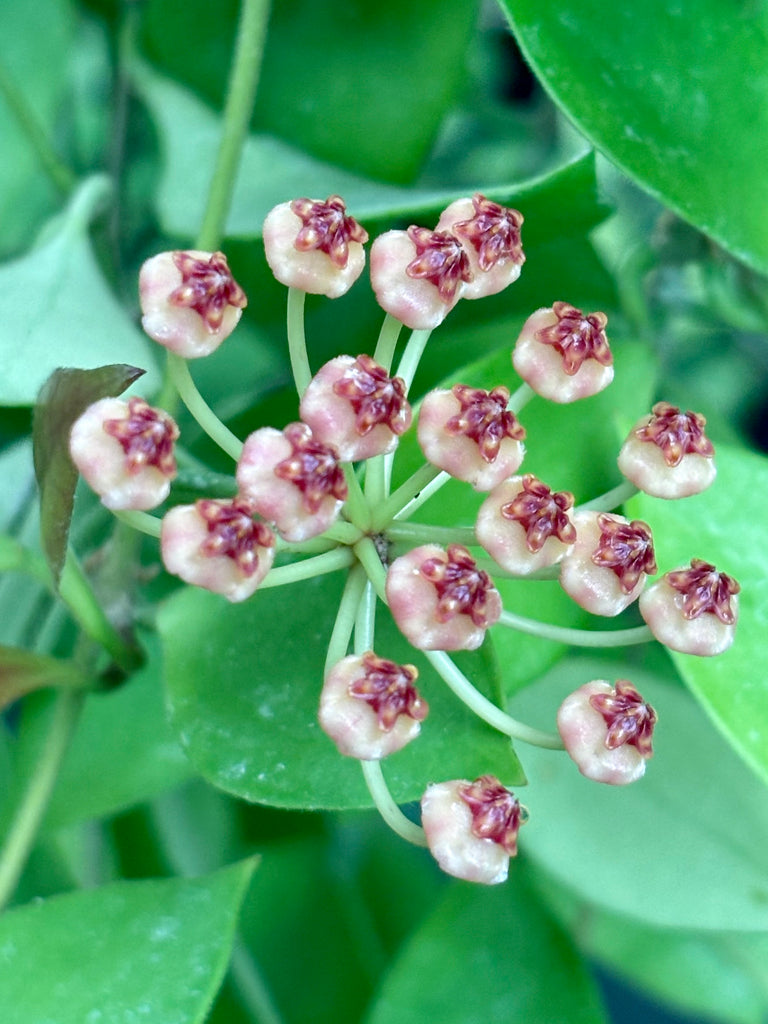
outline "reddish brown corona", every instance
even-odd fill
[[[147,466],[155,466],[163,475],[172,476],[176,471],[176,463],[172,448],[179,435],[179,429],[170,417],[160,410],[153,408],[142,398],[132,396],[128,401],[127,415],[123,418],[107,419],[103,424],[104,431],[119,442],[126,456],[126,469],[132,473],[137,473]]]
[[[211,557],[227,557],[233,560],[245,576],[252,576],[258,571],[259,565],[258,549],[273,547],[275,542],[273,534],[263,522],[253,520],[250,503],[236,497],[232,501],[205,499],[196,501],[196,509],[207,525],[207,535],[200,547],[201,554]]]
[[[330,496],[343,502],[348,494],[345,478],[333,448],[318,441],[313,437],[311,429],[303,423],[292,423],[284,429],[283,434],[292,447],[292,455],[277,464],[274,470],[276,476],[295,485],[301,491],[304,506],[310,514],[316,514],[325,498]]]
[[[633,745],[644,759],[652,756],[652,734],[658,716],[653,708],[645,702],[633,685],[628,680],[617,680],[613,692],[592,694],[589,699],[590,705],[601,714],[607,727],[607,732],[604,742],[607,749],[614,749],[624,744]]]
[[[491,463],[497,458],[502,440],[507,437],[518,441],[525,438],[526,432],[513,413],[506,410],[510,394],[506,387],[498,386],[489,391],[473,388],[466,385],[457,384],[452,387],[451,392],[461,405],[460,412],[449,419],[445,425],[446,432],[453,436],[463,435],[476,442],[482,457],[486,463]]]
[[[368,239],[368,232],[352,217],[347,215],[344,201],[337,195],[331,195],[324,201],[301,198],[293,200],[290,204],[291,211],[303,222],[293,244],[296,250],[303,252],[318,250],[324,252],[339,269],[346,268],[349,257],[349,242],[364,244]]]
[[[416,257],[406,266],[406,273],[410,278],[427,280],[437,288],[441,299],[447,303],[452,303],[462,283],[472,279],[468,258],[459,241],[449,232],[433,232],[426,228],[411,225],[407,230],[407,234],[416,249]]]
[[[173,306],[191,308],[201,316],[210,334],[220,330],[227,307],[244,308],[247,303],[245,293],[235,281],[229,269],[225,255],[221,252],[213,252],[208,259],[202,259],[184,251],[175,251],[172,255],[173,261],[182,277],[182,283],[170,294],[168,302]]]
[[[592,555],[592,561],[598,566],[611,569],[618,579],[622,591],[627,595],[636,587],[643,574],[654,574],[657,570],[650,528],[644,522],[637,520],[627,523],[602,513],[597,520],[601,533],[598,547]]]
[[[485,628],[489,625],[488,596],[496,591],[488,574],[478,569],[468,550],[460,544],[452,544],[447,547],[447,559],[431,558],[424,561],[420,567],[421,574],[434,585],[438,595],[437,610],[437,621],[446,622],[460,614],[469,616],[476,627]]]
[[[517,852],[517,840],[520,825],[527,820],[527,816],[514,794],[505,788],[494,775],[483,775],[470,784],[463,784],[458,787],[458,794],[470,809],[472,816],[471,833],[479,839],[488,839],[498,844],[511,856],[515,856]]]
[[[482,271],[487,272],[501,262],[511,261],[521,266],[525,259],[522,248],[520,230],[523,223],[523,216],[516,210],[504,207],[488,199],[479,193],[475,193],[472,198],[474,214],[472,218],[454,223],[452,229],[457,236],[468,241],[477,252],[478,265]]]
[[[697,618],[705,613],[713,613],[723,624],[732,625],[736,620],[731,598],[740,592],[740,586],[736,580],[727,574],[718,572],[715,566],[700,559],[692,559],[690,568],[668,572],[664,577],[671,587],[683,595],[682,605],[685,618],[691,620]]]
[[[333,393],[349,400],[356,417],[356,432],[365,437],[376,425],[385,424],[394,434],[402,434],[410,424],[411,417],[407,411],[409,407],[405,397],[405,382],[401,377],[390,378],[385,370],[368,355],[360,355],[333,385]]]
[[[428,705],[421,697],[413,684],[419,675],[414,665],[400,665],[392,661],[378,657],[374,652],[368,651],[362,657],[363,676],[353,681],[349,687],[349,695],[366,701],[376,714],[380,728],[389,732],[402,714],[421,722],[428,714]]]
[[[667,465],[671,467],[678,466],[686,454],[696,454],[709,458],[714,457],[714,448],[711,442],[704,434],[706,420],[703,415],[689,411],[684,413],[678,408],[666,402],[658,402],[653,406],[650,420],[634,432],[638,439],[655,444],[662,452]]]
[[[522,478],[523,491],[511,501],[503,505],[500,510],[504,518],[519,522],[526,532],[526,545],[532,553],[540,551],[549,537],[555,537],[565,544],[573,544],[576,538],[576,531],[567,513],[569,509],[573,507],[574,497],[570,492],[555,492],[531,474],[525,474]]]
[[[553,304],[552,310],[557,318],[557,324],[536,331],[536,339],[545,345],[552,345],[562,357],[564,371],[569,375],[574,375],[587,360],[593,359],[603,366],[610,366],[613,360],[604,329],[607,323],[607,317],[601,312],[586,314],[566,302],[558,301]]]

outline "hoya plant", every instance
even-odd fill
[[[0,121],[7,150],[0,170],[2,489],[0,500],[0,998],[8,1024],[156,1021],[171,1024],[368,1024],[697,1020],[760,1024],[768,1013],[768,691],[764,670],[765,560],[768,214],[767,48],[760,10],[717,1],[635,4],[445,0],[440,4],[227,0],[52,0],[0,9]]]

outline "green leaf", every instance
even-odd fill
[[[19,698],[38,689],[54,687],[84,687],[88,681],[72,663],[19,648],[0,645],[0,710]]]
[[[160,611],[159,628],[163,640],[166,680],[172,723],[192,763],[212,784],[249,801],[283,807],[343,809],[372,806],[357,762],[341,756],[318,726],[317,715],[326,651],[341,592],[341,579],[325,578],[256,593],[249,601],[232,606],[214,594],[186,588],[170,599]],[[418,799],[433,778],[460,777],[491,771],[513,784],[523,778],[509,742],[479,721],[450,693],[421,656],[404,641],[386,613],[377,620],[376,648],[395,660],[415,663],[419,669],[419,686],[431,708],[419,739],[388,759],[383,769],[395,798],[401,802]],[[482,688],[492,689],[481,653],[460,662]]]
[[[736,16],[730,0],[650,0],[639,18],[636,4],[626,0],[608,5],[598,0],[563,5],[560,0],[501,0],[526,58],[550,94],[591,142],[631,177],[736,256],[763,273],[768,272],[768,182],[763,170],[768,160],[768,43],[763,18],[758,12]]]
[[[763,780],[768,781],[768,680],[763,670],[765,643],[765,610],[768,605],[768,554],[765,543],[765,496],[768,492],[768,459],[743,449],[718,444],[717,455],[718,476],[712,487],[702,494],[679,501],[663,501],[640,494],[631,504],[632,513],[648,521],[654,531],[657,560],[661,572],[688,565],[692,557],[702,558],[737,579],[741,585],[739,621],[734,646],[724,654],[710,659],[670,652],[684,680],[730,743]]]
[[[322,159],[360,173],[391,181],[408,181],[418,172],[443,117],[465,77],[465,51],[476,20],[476,3],[465,0],[443,0],[439,6],[391,0],[384,4],[361,0],[295,0],[273,4],[253,123]],[[213,18],[208,0],[150,0],[143,18],[143,42],[151,58],[218,108],[222,107],[238,6],[234,0],[220,0]]]
[[[512,713],[532,724],[550,728],[558,705],[567,694],[590,679],[630,678],[660,716],[654,735],[654,756],[643,779],[625,788],[602,785],[583,778],[566,754],[532,748],[522,757],[530,786],[524,797],[532,816],[521,836],[521,847],[549,874],[583,900],[652,925],[676,928],[768,931],[768,802],[765,789],[728,747],[684,688],[661,682],[655,675],[619,662],[573,658],[559,664],[545,680],[522,691],[513,702]]]
[[[122,363],[91,370],[59,369],[53,372],[41,390],[35,410],[33,432],[33,452],[35,473],[40,491],[41,534],[44,553],[57,582],[64,564],[78,472],[69,455],[69,437],[72,424],[92,403],[104,397],[119,395],[145,372],[140,369]]]
[[[21,406],[34,404],[42,384],[60,366],[91,368],[113,361],[128,362],[150,370],[146,383],[150,391],[159,384],[151,343],[134,326],[110,290],[96,262],[87,237],[87,223],[111,191],[104,176],[87,179],[73,197],[63,217],[48,223],[42,243],[22,257],[0,266],[0,406]]]
[[[491,1021],[523,1021],[527,1024],[551,1024],[562,1021],[571,1024],[602,1024],[606,1020],[590,975],[565,935],[550,918],[526,884],[521,869],[514,867],[511,882],[497,888],[453,884],[437,909],[414,934],[386,978],[364,1024],[420,1024],[431,1019],[446,1024],[486,1024]]]
[[[178,1024],[200,1024],[204,1019],[226,970],[239,908],[255,864],[251,860],[198,879],[121,882],[98,889],[70,893],[8,911],[0,920],[0,993],[6,1024],[41,1024],[45,1021],[67,1024],[148,1020]]]

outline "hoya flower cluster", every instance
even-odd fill
[[[415,225],[376,237],[370,248],[370,283],[387,317],[373,352],[339,354],[312,374],[302,326],[289,316],[287,340],[299,397],[295,420],[282,430],[265,426],[235,445],[234,496],[172,506],[149,529],[160,536],[162,558],[168,572],[235,602],[248,599],[260,584],[294,582],[328,570],[349,573],[318,697],[320,725],[342,755],[360,760],[374,800],[393,828],[428,845],[441,867],[452,875],[489,884],[503,881],[528,812],[500,779],[486,773],[474,779],[426,779],[420,827],[405,817],[389,796],[379,763],[433,727],[414,664],[398,664],[375,644],[375,598],[385,603],[409,644],[424,653],[458,698],[505,735],[566,750],[584,776],[603,783],[623,785],[641,778],[651,753],[656,714],[628,680],[581,680],[556,714],[557,733],[538,733],[488,702],[451,660],[450,652],[480,648],[489,629],[516,628],[535,633],[540,624],[506,613],[493,577],[555,576],[571,599],[595,616],[614,617],[636,601],[646,625],[638,628],[641,639],[656,638],[674,650],[705,656],[722,652],[732,643],[738,614],[738,583],[699,556],[659,576],[651,527],[614,510],[635,488],[670,500],[694,494],[711,484],[716,470],[703,416],[660,401],[630,432],[617,461],[627,482],[620,498],[579,508],[574,495],[525,471],[526,429],[518,416],[533,397],[566,404],[594,394],[611,384],[613,367],[605,313],[583,311],[561,297],[529,315],[511,349],[510,375],[487,390],[468,380],[430,391],[415,408],[408,400],[411,381],[427,338],[459,302],[498,293],[518,279],[524,262],[520,213],[478,194],[448,205],[433,228]],[[169,416],[138,398],[97,402],[73,425],[71,457],[107,507],[140,515],[166,501],[172,488],[178,430]],[[144,329],[176,359],[211,354],[235,327],[247,302],[222,253],[194,251],[162,253],[146,263],[139,278]],[[277,279],[289,288],[289,308],[300,309],[305,292],[338,298],[364,271],[368,235],[336,195],[324,200],[301,198],[277,206],[264,221],[265,256]],[[407,520],[450,477],[484,495],[474,526],[440,533]],[[426,463],[394,492],[390,486],[392,462],[400,437],[414,429]],[[395,373],[391,370],[402,325],[412,330]],[[276,552],[285,564],[273,570]]]

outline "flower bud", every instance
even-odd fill
[[[421,800],[422,823],[430,851],[443,871],[457,878],[489,885],[504,882],[507,877],[510,857],[516,855],[519,826],[528,820],[528,812],[511,793],[494,776],[484,775],[474,781],[456,780],[430,785]]]
[[[420,446],[428,461],[457,479],[470,483],[478,491],[488,491],[516,471],[522,462],[525,450],[522,440],[526,433],[512,412],[506,411],[510,391],[501,385],[489,392],[457,383],[451,390],[435,389],[426,395],[420,408],[417,431]]]
[[[471,198],[459,199],[448,206],[441,215],[436,230],[451,232],[460,240],[467,254],[473,279],[465,284],[462,294],[462,298],[473,299],[499,293],[519,277],[525,257],[522,250],[520,231],[523,221],[522,215],[516,210],[504,207],[477,193]]]
[[[471,272],[467,255],[457,237],[447,232],[432,232],[425,228],[412,226],[406,231],[392,230],[376,238],[371,249],[371,281],[379,305],[387,312],[411,329],[432,330],[440,324],[461,297],[465,283],[471,281]]]
[[[192,250],[160,253],[145,262],[140,270],[139,289],[143,329],[155,341],[184,358],[191,359],[209,355],[232,333],[247,302],[244,292],[233,279],[224,254]]]
[[[412,418],[411,408],[405,397],[405,384],[401,377],[390,378],[385,370],[366,354],[354,357],[342,355],[325,364],[310,382],[301,400],[300,413],[302,420],[310,426],[315,437],[324,443],[333,445],[341,461],[358,461],[395,450],[399,438],[410,426]]]
[[[315,439],[310,428],[305,423],[292,423],[282,431],[267,427],[257,430],[246,439],[236,472],[239,492],[264,519],[275,524],[282,537],[289,541],[299,542],[320,534],[335,521],[347,496],[347,487],[335,450]]]
[[[612,357],[604,330],[608,318],[601,312],[586,314],[565,302],[555,302],[553,307],[539,309],[527,319],[517,340],[512,357],[513,366],[522,379],[538,394],[557,403],[569,403],[595,394],[607,387],[613,379]]]
[[[647,524],[638,520],[630,522],[620,515],[578,510],[571,517],[577,536],[574,544],[561,560],[560,582],[564,590],[582,607],[594,614],[604,616],[616,616],[640,595],[647,575],[657,572],[651,532]]]
[[[645,774],[646,760],[652,756],[652,735],[657,717],[653,708],[645,702],[631,683],[625,680],[617,680],[615,687],[605,680],[595,680],[582,686],[564,700],[557,714],[557,726],[567,752],[583,775],[591,780],[612,785],[624,785],[635,781]]]
[[[692,559],[690,567],[668,572],[641,594],[639,605],[640,613],[656,639],[674,651],[701,656],[712,656],[725,652],[734,642],[737,619],[740,587],[736,580],[724,573],[717,572],[715,566],[700,559]]]
[[[427,544],[416,548],[395,560],[389,568],[386,581],[386,597],[395,622],[414,647],[424,650],[474,650],[482,644],[486,629],[497,621],[501,612],[501,599],[488,574],[478,569],[466,548],[457,544],[448,545],[447,551],[436,545]]]
[[[364,245],[369,235],[355,219],[347,215],[344,201],[335,194],[324,201],[301,198],[278,205],[267,215],[263,227],[263,237],[267,261],[276,279],[285,285],[312,294],[322,294],[332,299],[345,294],[361,274],[365,263]]]
[[[703,415],[689,411],[685,413],[666,402],[658,402],[653,406],[651,414],[642,418],[631,431],[618,456],[618,466],[623,475],[645,493],[665,499],[677,499],[698,493],[708,488],[715,478],[714,447],[704,433],[706,421]]]
[[[143,398],[133,397],[126,401],[118,398],[104,398],[89,406],[72,426],[69,445],[70,454],[79,471],[107,508],[115,510],[145,510],[154,508],[165,500],[177,471],[173,448],[179,432],[175,423],[164,411],[150,407]]]
[[[275,537],[264,523],[253,520],[251,505],[239,497],[231,500],[199,500],[193,505],[181,505],[169,510],[163,518],[161,530],[161,554],[166,570],[188,583],[222,595],[232,602],[240,602],[252,595],[270,570],[274,559]]]
[[[378,760],[400,749],[419,735],[421,721],[428,715],[428,706],[413,685],[418,676],[418,670],[413,665],[400,665],[377,656],[371,650],[362,655],[345,657],[332,668],[326,677],[321,696],[319,718],[320,726],[335,743],[342,754],[362,760]]]
[[[475,528],[476,537],[480,544],[501,567],[517,575],[526,575],[558,562],[576,540],[576,531],[568,513],[573,504],[573,495],[568,492],[556,493],[531,474],[513,477],[494,488],[479,510]]]

